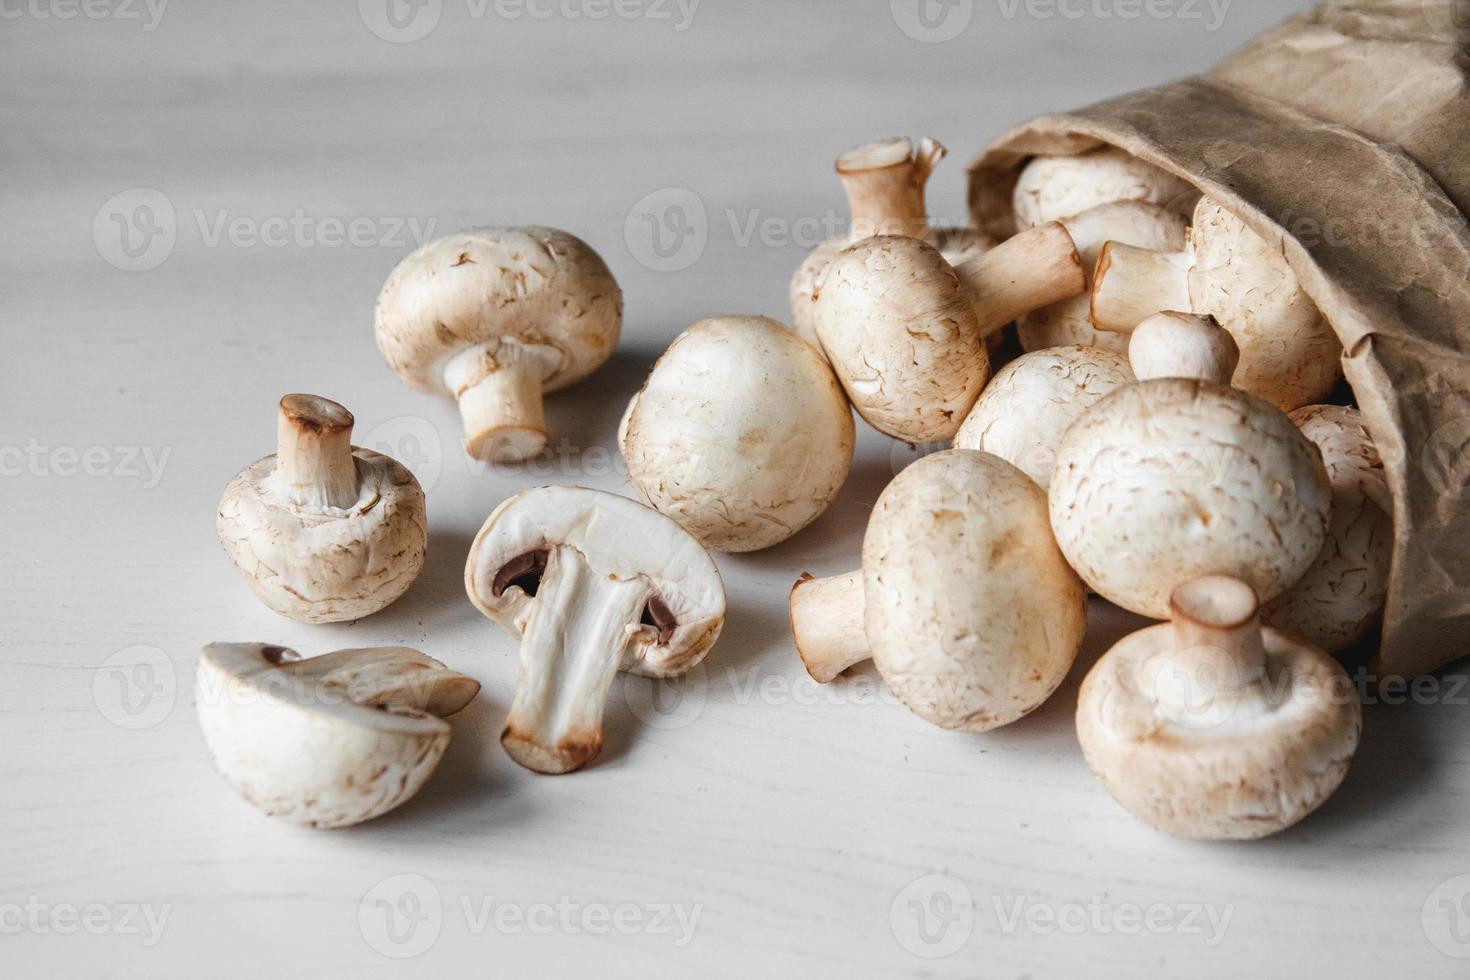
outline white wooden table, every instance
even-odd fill
[[[515,677],[515,648],[465,601],[460,574],[471,536],[495,504],[517,489],[553,481],[627,490],[612,445],[618,416],[657,354],[687,323],[719,311],[785,316],[786,277],[844,205],[829,162],[849,145],[897,133],[939,136],[956,151],[934,182],[935,213],[962,220],[964,162],[1010,123],[1205,67],[1301,3],[1263,0],[1152,6],[1175,16],[1121,20],[1129,0],[1091,6],[961,0],[920,22],[911,3],[628,0],[436,0],[390,13],[383,0],[289,3],[8,0],[0,5],[0,202],[4,213],[0,441],[6,548],[0,549],[0,974],[7,976],[780,975],[1452,977],[1470,974],[1470,788],[1463,665],[1417,705],[1369,707],[1364,745],[1342,792],[1301,827],[1260,845],[1202,846],[1168,840],[1126,817],[1085,769],[1071,725],[1078,678],[1134,622],[1101,609],[1071,682],[1034,718],[983,738],[942,734],[894,704],[871,671],[819,689],[806,678],[787,639],[784,598],[799,572],[832,573],[854,563],[868,507],[910,452],[865,430],[850,485],[820,524],[771,553],[721,559],[732,601],[729,628],[707,665],[679,685],[620,678],[612,694],[606,753],[590,771],[551,780],[518,769],[496,743]],[[371,304],[387,271],[419,238],[474,223],[566,226],[600,249],[626,289],[624,345],[607,369],[548,405],[561,446],[552,463],[523,469],[471,467],[460,453],[454,408],[408,391],[385,367],[371,339]],[[483,681],[483,696],[458,718],[447,760],[418,799],[353,831],[313,832],[270,821],[236,798],[214,771],[198,735],[190,690],[199,647],[216,639],[276,641],[313,654],[351,645],[412,644]],[[213,537],[214,505],[230,474],[272,449],[275,399],[298,389],[343,400],[358,416],[358,441],[404,457],[430,488],[431,562],[411,593],[384,613],[351,626],[305,627],[278,618],[253,600]],[[693,234],[653,247],[644,215],[673,220],[682,206]]]

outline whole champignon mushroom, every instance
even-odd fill
[[[440,239],[416,249],[392,271],[378,298],[375,317],[377,342],[390,367],[414,389],[455,399],[463,418],[466,452],[485,461],[516,461],[535,457],[548,443],[542,394],[557,391],[586,377],[608,360],[617,344],[622,318],[622,293],[605,263],[589,245],[567,232],[542,227],[474,229]]]
[[[1386,601],[1393,549],[1393,507],[1380,456],[1359,410],[1337,406],[1310,406],[1291,413],[1291,419],[1323,455],[1332,490],[1332,520],[1324,547],[1301,580],[1263,609],[1262,618],[1266,623],[1332,653],[1345,649],[1365,638],[1377,625]]]
[[[680,335],[658,361],[641,391],[631,400],[619,430],[619,443],[631,480],[648,503],[675,520],[709,549],[745,553],[770,547],[796,534],[826,510],[847,478],[854,450],[855,428],[850,407],[831,369],[814,348],[780,323],[762,316],[724,316],[698,322]]]
[[[1116,201],[1095,207],[1076,215],[1060,219],[1071,235],[1081,257],[1089,291],[1092,284],[1092,273],[1104,245],[1111,240],[1141,248],[1169,252],[1184,250],[1187,240],[1189,223],[1184,216],[1156,205],[1140,201]],[[1023,349],[1032,351],[1053,347],[1079,345],[1098,346],[1123,354],[1127,351],[1128,337],[1096,329],[1091,319],[1091,298],[1087,292],[1022,316],[1018,321],[1018,333]]]
[[[428,550],[424,493],[411,472],[390,457],[350,445],[354,417],[343,406],[319,396],[292,393],[281,398],[278,414],[277,453],[259,460],[235,476],[224,491],[217,517],[217,533],[226,551],[259,599],[275,612],[299,622],[322,623],[353,621],[377,612],[404,594],[421,570]]]
[[[1135,375],[1139,381],[1161,378],[1185,378],[1201,380],[1224,387],[1230,387],[1240,361],[1240,350],[1234,338],[1212,317],[1166,310],[1146,319],[1132,333],[1129,340],[1129,360]]]
[[[1012,203],[1017,228],[1024,229],[1071,217],[1103,204],[1124,201],[1138,201],[1188,213],[1198,197],[1198,191],[1188,182],[1114,147],[1102,147],[1083,154],[1034,157],[1022,170],[1013,193]]]
[[[1093,323],[1101,330],[1128,333],[1150,315],[1166,309],[1213,315],[1238,343],[1242,359],[1233,384],[1289,411],[1320,400],[1332,390],[1341,374],[1341,345],[1329,323],[1305,292],[1283,255],[1215,199],[1203,198],[1196,209],[1189,250],[1171,253],[1145,250],[1111,242],[1105,245],[1096,265],[1091,302]]]
[[[825,269],[843,248],[873,235],[900,235],[932,241],[952,265],[992,248],[995,239],[976,229],[962,228],[934,229],[929,224],[925,188],[935,166],[949,153],[938,141],[926,137],[915,144],[907,138],[894,138],[862,146],[839,157],[834,166],[847,194],[851,215],[850,233],[819,243],[798,268],[789,287],[793,324],[800,335],[820,350],[812,306]]]
[[[878,431],[912,443],[952,439],[990,377],[986,338],[1024,313],[1083,292],[1084,277],[1080,258],[1063,225],[1052,223],[1027,231],[953,268],[935,246],[917,239],[883,236],[869,238],[846,249],[830,264],[816,301],[816,327],[825,352],[853,405]]]
[[[1226,574],[1245,580],[1260,596],[1274,600],[1302,577],[1323,547],[1332,497],[1320,455],[1285,415],[1255,396],[1202,381],[1166,378],[1125,386],[1090,409],[1063,437],[1049,494],[1052,523],[1059,545],[1072,565],[1097,594],[1131,611],[1155,619],[1168,618],[1170,593],[1180,584],[1205,574]]]
[[[458,712],[479,693],[479,683],[410,648],[347,649],[304,660],[293,650],[273,645],[218,643],[205,647],[195,680],[198,721],[217,768],[242,797],[268,814],[310,827],[333,828],[355,825],[386,813],[410,799],[434,771],[450,741],[451,729],[443,718]]]
[[[1099,661],[1081,687],[1077,716],[1078,736],[1089,765],[1115,800],[1139,820],[1180,838],[1214,841],[1258,839],[1291,827],[1320,806],[1341,784],[1359,742],[1362,710],[1348,677],[1328,655],[1272,629],[1261,629],[1256,596],[1246,582],[1212,575],[1182,585],[1172,596],[1172,623],[1148,628],[1125,638]]]
[[[1059,686],[1075,660],[1086,629],[1086,597],[1082,585],[1057,548],[1048,524],[1044,492],[1018,469],[995,456],[960,449],[929,456],[906,468],[881,495],[865,536],[862,572],[822,580],[803,577],[789,599],[796,647],[813,678],[823,683],[870,655],[890,689],[916,714],[941,728],[980,733],[1012,723],[1039,707]]]
[[[725,596],[719,573],[706,551],[672,520],[627,498],[579,487],[544,487],[517,494],[495,510],[476,537],[466,567],[466,588],[472,603],[501,629],[522,639],[516,696],[501,739],[508,754],[521,766],[546,774],[569,773],[591,761],[601,749],[603,713],[612,680],[619,669],[657,678],[681,675],[701,662],[718,638],[725,616]]]
[[[1127,360],[1119,354],[1097,347],[1075,346],[1050,348],[1024,355],[1003,368],[986,388],[956,435],[954,447],[992,453],[1017,467],[1044,489],[1049,487],[1056,460],[1057,447],[1072,424],[1104,397],[1136,380]]]

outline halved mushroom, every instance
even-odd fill
[[[796,270],[789,288],[795,331],[820,350],[821,346],[815,328],[812,304],[826,268],[843,248],[873,235],[900,235],[932,241],[952,265],[992,248],[996,241],[978,229],[962,228],[934,229],[929,224],[925,188],[934,167],[949,153],[938,141],[926,137],[915,144],[907,138],[894,138],[859,147],[838,158],[835,168],[847,194],[851,215],[850,234],[829,239],[816,247]]]
[[[475,606],[505,632],[521,638],[520,669],[514,702],[501,739],[506,751],[520,766],[549,775],[571,772],[592,760],[601,749],[603,714],[612,679],[620,669],[651,677],[676,677],[700,663],[717,640],[725,618],[725,593],[715,564],[697,541],[670,519],[625,497],[578,487],[545,487],[522,492],[497,507],[476,537],[466,567],[466,590]]]
[[[1119,354],[1097,347],[1075,346],[1050,348],[1024,355],[1003,368],[986,388],[956,435],[953,446],[995,454],[1020,469],[1044,489],[1049,487],[1056,460],[1057,449],[1070,426],[1101,399],[1136,380],[1127,360]]]
[[[865,239],[842,252],[829,267],[816,301],[816,328],[826,354],[854,406],[877,430],[912,443],[952,439],[990,376],[986,338],[1022,314],[1083,292],[1085,282],[1080,258],[1064,226],[1054,223],[1027,231],[953,268],[934,245],[912,238],[882,236]]]
[[[1321,452],[1332,487],[1332,519],[1324,547],[1301,580],[1263,609],[1262,618],[1267,624],[1297,636],[1331,653],[1346,649],[1366,637],[1377,625],[1386,601],[1393,549],[1393,506],[1381,459],[1359,410],[1337,406],[1310,406],[1291,413],[1291,419]]]
[[[1186,247],[1188,232],[1187,217],[1148,202],[1130,200],[1106,203],[1061,220],[1071,235],[1081,257],[1089,291],[1092,285],[1092,275],[1103,246],[1111,240],[1140,248],[1169,252],[1181,251]],[[1127,351],[1128,337],[1114,333],[1097,330],[1091,319],[1091,297],[1086,293],[1026,314],[1018,320],[1018,335],[1023,348],[1028,351],[1071,345],[1097,346],[1123,354]]]
[[[1100,330],[1128,333],[1157,311],[1172,310],[1213,315],[1234,337],[1242,353],[1234,384],[1288,411],[1320,400],[1332,390],[1341,374],[1341,344],[1319,309],[1309,298],[1283,255],[1219,202],[1205,197],[1196,208],[1189,250],[1171,253],[1145,250],[1111,242],[1105,245],[1097,263],[1092,290],[1092,319]]]
[[[292,394],[282,397],[278,408],[277,453],[259,460],[235,476],[224,491],[217,516],[217,534],[226,551],[257,596],[269,608],[298,622],[323,623],[353,621],[377,612],[403,595],[422,569],[428,548],[424,493],[411,472],[390,457],[350,445],[354,417],[342,405],[314,395]]]
[[[1086,153],[1075,155],[1034,157],[1021,171],[1012,198],[1017,228],[1024,229],[1075,216],[1100,205],[1123,201],[1138,201],[1188,213],[1200,193],[1188,182],[1114,147],[1102,147]]]
[[[1229,577],[1207,576],[1187,583],[1172,593],[1172,623],[1148,628],[1123,639],[1098,662],[1081,687],[1077,716],[1078,737],[1089,765],[1116,801],[1137,818],[1166,833],[1192,840],[1251,840],[1290,828],[1320,806],[1341,784],[1359,742],[1362,710],[1349,678],[1330,657],[1275,630],[1261,628],[1256,595],[1247,583]]]
[[[1092,589],[1116,605],[1157,620],[1169,617],[1169,596],[1179,584],[1206,574],[1226,574],[1244,580],[1264,599],[1275,599],[1303,576],[1322,548],[1329,522],[1331,494],[1320,454],[1283,413],[1253,395],[1196,380],[1156,379],[1124,387],[1097,404],[1069,429],[1062,441],[1049,495],[1053,529],[1063,553]]]
[[[197,716],[204,738],[220,772],[243,798],[270,815],[315,828],[345,827],[378,817],[409,800],[432,774],[449,743],[452,729],[442,718],[455,714],[478,694],[479,683],[410,648],[350,649],[304,660],[292,649],[264,644],[215,643],[204,649],[196,677]]]
[[[463,417],[466,452],[487,461],[513,461],[534,458],[548,442],[542,393],[558,391],[586,377],[608,360],[617,344],[622,320],[622,293],[605,263],[589,245],[567,232],[542,227],[474,229],[431,242],[411,253],[392,271],[378,298],[375,319],[377,342],[390,367],[414,389],[455,399]]]
[[[755,316],[723,316],[698,322],[679,336],[657,362],[643,388],[630,402],[617,438],[630,478],[644,500],[683,526],[709,549],[746,553],[770,547],[798,533],[826,510],[848,477],[856,435],[851,409],[829,366],[812,346],[777,321]]]
[[[916,714],[940,728],[980,733],[1015,722],[1041,705],[1059,686],[1077,657],[1086,627],[1086,597],[1081,581],[1067,565],[1052,536],[1042,490],[1017,468],[995,456],[959,449],[928,456],[904,470],[880,496],[864,539],[862,572],[825,579],[802,578],[790,597],[791,624],[798,652],[812,677],[823,684],[870,655],[890,689]]]

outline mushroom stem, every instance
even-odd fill
[[[527,460],[540,453],[549,439],[544,417],[542,383],[549,374],[541,349],[500,339],[468,348],[447,362],[444,374],[446,384],[457,400],[463,421],[466,452],[489,463]]]
[[[810,675],[819,683],[829,683],[844,671],[872,657],[864,626],[863,573],[859,570],[821,580],[805,574],[793,587],[789,599],[790,622],[797,651]]]
[[[835,167],[847,193],[852,220],[849,242],[853,243],[877,235],[898,235],[926,239],[932,235],[927,214],[925,186],[934,168],[948,152],[943,145],[930,138],[922,139],[917,148],[905,137],[865,145],[838,157]]]
[[[982,336],[986,337],[1025,314],[1085,292],[1086,280],[1081,259],[1072,237],[1060,222],[1051,222],[1020,233],[986,252],[962,263],[954,269],[970,294]]]
[[[1173,649],[1167,668],[1171,676],[1161,678],[1158,687],[1161,702],[1186,702],[1193,707],[1258,683],[1265,675],[1265,650],[1257,595],[1249,584],[1231,577],[1214,575],[1198,578],[1176,589],[1171,597]]]
[[[1091,312],[1093,323],[1099,330],[1128,334],[1147,318],[1161,311],[1176,310],[1193,311],[1188,276],[1191,258],[1188,252],[1170,253],[1132,247],[1118,242],[1108,242],[1103,246],[1093,277]]]
[[[277,468],[285,495],[294,506],[317,509],[332,508],[344,510],[354,507],[359,495],[359,478],[350,440],[354,421],[353,415],[342,405],[318,396],[303,394],[289,394],[280,399],[278,417]]]
[[[602,720],[610,686],[621,664],[624,649],[638,625],[650,594],[650,585],[641,578],[621,579],[593,568],[579,549],[564,546],[551,549],[536,594],[537,602],[522,639],[519,676],[515,698],[500,741],[516,763],[542,774],[563,774],[577,769],[596,757],[602,745]]]
[[[1159,378],[1185,378],[1199,380],[1226,387],[1230,386],[1240,362],[1241,352],[1235,338],[1212,316],[1166,311],[1147,318],[1133,331],[1129,344],[1129,362],[1137,379],[1143,381]]]

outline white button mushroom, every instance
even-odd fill
[[[1044,489],[1049,487],[1056,460],[1057,447],[1072,424],[1104,397],[1136,380],[1127,360],[1116,353],[1096,347],[1075,346],[1050,348],[1024,355],[1003,368],[986,388],[956,435],[954,447],[991,453],[1018,467]]]
[[[744,553],[770,547],[794,535],[824,512],[847,478],[854,450],[855,428],[850,407],[829,366],[814,348],[777,321],[755,316],[723,316],[699,322],[681,334],[658,361],[641,391],[632,400],[620,425],[619,444],[632,481],[645,501],[675,520],[710,549]]]
[[[1074,216],[1102,204],[1121,201],[1139,201],[1176,210],[1193,206],[1199,192],[1188,182],[1114,147],[1103,147],[1080,155],[1037,156],[1021,170],[1012,199],[1017,228],[1023,229]]]
[[[816,302],[816,328],[826,354],[855,407],[877,430],[912,443],[952,439],[990,376],[986,338],[1022,314],[1082,292],[1085,278],[1078,253],[1064,227],[1056,222],[1025,232],[953,268],[935,246],[917,239],[881,236],[864,240],[843,251],[829,266]]]
[[[212,644],[203,651],[195,681],[198,722],[218,769],[242,797],[268,814],[310,827],[333,828],[349,826],[380,816],[409,800],[433,773],[450,741],[451,727],[442,719],[459,711],[478,694],[480,684],[411,648],[348,649],[304,660],[292,649],[261,644]]]
[[[373,614],[399,598],[418,576],[427,555],[425,497],[413,474],[391,457],[349,445],[354,418],[343,406],[318,396],[294,394],[281,398],[278,416],[278,451],[239,472],[226,488],[217,515],[217,533],[232,561],[265,606],[284,616],[307,624],[351,621]]]
[[[1155,619],[1168,618],[1170,593],[1180,584],[1205,574],[1228,574],[1248,582],[1263,598],[1274,599],[1301,578],[1322,549],[1332,498],[1320,455],[1284,414],[1252,395],[1195,380],[1155,379],[1124,387],[1091,408],[1063,437],[1049,494],[1052,522],[1061,550],[1093,590],[1118,606]]]
[[[1260,625],[1255,594],[1244,581],[1213,575],[1184,584],[1172,595],[1172,623],[1148,628],[1125,638],[1100,660],[1082,685],[1077,714],[1078,736],[1088,763],[1112,797],[1135,817],[1171,835],[1194,840],[1246,840],[1262,838],[1296,824],[1323,803],[1341,784],[1360,740],[1361,707],[1347,675],[1327,654]]]
[[[1130,335],[1128,353],[1133,372],[1139,381],[1161,378],[1185,378],[1205,381],[1224,387],[1230,387],[1240,361],[1240,349],[1232,336],[1213,316],[1165,311],[1144,320]]]
[[[463,419],[466,452],[487,461],[513,461],[533,458],[548,443],[542,393],[557,391],[586,377],[608,360],[617,344],[622,318],[622,293],[604,262],[590,246],[567,232],[541,227],[470,230],[426,244],[407,256],[391,273],[377,300],[376,341],[391,368],[414,389],[456,399]]]
[[[821,580],[803,577],[790,596],[791,620],[797,649],[813,678],[823,683],[870,655],[890,689],[916,714],[940,728],[979,733],[1012,723],[1039,707],[1059,686],[1075,660],[1086,629],[1086,596],[1081,582],[1065,562],[1052,536],[1043,491],[1019,470],[995,456],[964,450],[951,450],[922,459],[902,472],[880,496],[864,539],[862,572]]]
[[[1073,238],[1082,260],[1089,291],[1092,284],[1092,273],[1104,245],[1111,240],[1142,248],[1170,252],[1184,250],[1187,240],[1188,222],[1185,217],[1159,206],[1139,201],[1119,201],[1101,205],[1061,220]],[[1022,316],[1018,321],[1018,335],[1023,348],[1032,351],[1053,347],[1080,345],[1103,347],[1121,354],[1127,352],[1127,336],[1097,330],[1091,321],[1091,296],[1085,293]]]
[[[1283,255],[1218,202],[1207,197],[1199,202],[1191,232],[1191,250],[1172,253],[1149,251],[1115,243],[1106,244],[1097,264],[1092,293],[1092,319],[1100,330],[1128,333],[1147,317],[1164,309],[1212,315],[1233,335],[1241,351],[1241,363],[1234,380],[1236,386],[1258,395],[1287,411],[1318,401],[1332,390],[1340,376],[1341,345],[1322,313],[1307,295]]]
[[[1393,507],[1381,459],[1360,412],[1352,408],[1333,406],[1310,406],[1291,413],[1291,419],[1322,453],[1332,488],[1333,510],[1326,544],[1300,582],[1264,608],[1262,618],[1266,623],[1332,653],[1346,649],[1366,637],[1376,625],[1385,606],[1393,549]]]
[[[820,350],[811,306],[826,267],[844,247],[874,235],[902,235],[932,241],[953,265],[984,252],[995,244],[993,238],[973,228],[931,229],[924,190],[934,168],[947,154],[947,149],[937,141],[926,137],[916,145],[906,138],[894,138],[859,147],[838,158],[835,168],[848,196],[851,215],[850,233],[827,240],[816,247],[797,269],[790,286],[790,300],[796,331]]]
[[[547,487],[521,492],[498,507],[477,535],[466,566],[466,589],[473,604],[503,631],[521,638],[519,680],[501,742],[513,760],[532,771],[553,774],[568,773],[590,762],[601,750],[603,714],[612,679],[620,669],[651,677],[676,677],[700,663],[718,638],[725,616],[725,595],[719,573],[704,548],[673,521],[627,498],[579,487]]]

